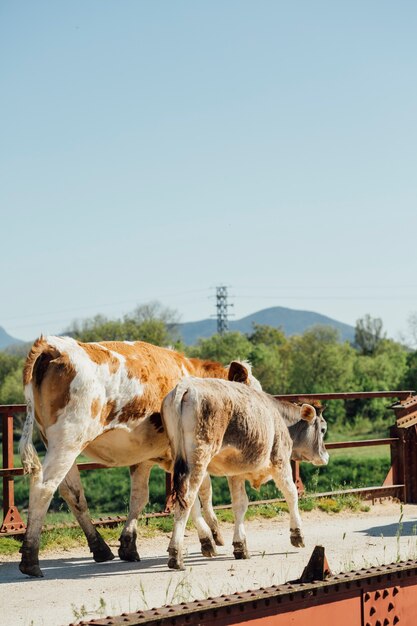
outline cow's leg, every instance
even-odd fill
[[[81,449],[69,451],[50,446],[45,456],[42,468],[39,473],[31,476],[27,530],[20,551],[22,555],[21,562],[19,566],[20,571],[28,576],[43,577],[39,564],[39,551],[40,537],[43,521],[54,493],[71,468]]]
[[[213,508],[212,499],[212,486],[210,477],[208,473],[205,475],[199,491],[199,496],[204,518],[209,526],[214,540],[215,544],[220,546],[224,545],[224,540],[220,531],[219,523]]]
[[[120,537],[120,546],[118,552],[120,559],[127,561],[140,561],[140,557],[136,547],[137,529],[137,520],[139,515],[149,500],[149,475],[154,463],[141,463],[130,467],[131,484],[130,505],[128,517]]]
[[[217,554],[211,530],[210,528],[202,516],[200,502],[198,497],[196,497],[191,511],[193,522],[196,528],[201,545],[201,551],[203,556],[210,557],[214,556]],[[201,487],[199,494],[201,497]]]
[[[235,521],[235,525],[233,539],[233,551],[235,559],[249,559],[250,555],[247,547],[245,530],[244,525],[244,520],[248,505],[248,499],[245,487],[245,480],[237,476],[228,477],[228,481],[231,494],[232,505]]]
[[[96,562],[102,562],[114,559],[114,555],[93,524],[92,524],[77,465],[74,463],[72,467],[60,485],[59,488],[60,495],[64,498],[85,534],[90,550],[93,554],[93,557]]]
[[[293,480],[290,463],[283,463],[283,467],[273,471],[273,477],[277,487],[283,494],[289,508],[290,518],[290,540],[292,545],[296,547],[304,547],[304,540],[302,530],[301,518],[298,507],[298,495],[296,487]]]

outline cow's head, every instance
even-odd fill
[[[251,366],[248,362],[232,361],[228,367],[228,380],[245,384],[259,391],[262,391],[262,387],[260,383],[252,374]]]
[[[322,415],[322,407],[316,408],[309,404],[304,403],[300,407],[300,420],[288,428],[293,442],[292,460],[304,461],[311,462],[314,466],[327,465],[329,459],[329,455],[325,447],[324,441],[324,437],[327,430],[327,424]]]

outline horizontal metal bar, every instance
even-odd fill
[[[292,401],[297,401],[301,399],[334,400],[348,400],[363,399],[386,398],[394,398],[405,399],[413,395],[416,392],[412,390],[400,390],[398,391],[387,391],[365,392],[352,392],[330,393],[303,393],[295,394],[273,395],[276,399]]]
[[[399,484],[395,485],[390,485],[376,486],[356,488],[337,490],[327,492],[305,493],[300,499],[308,497],[309,498],[325,498],[349,494],[358,495],[362,495],[366,498],[377,497],[388,497],[395,496],[404,488],[404,484]],[[275,498],[271,499],[249,501],[249,506],[254,506],[284,503],[287,501],[283,498]],[[227,510],[232,508],[231,504],[226,505],[217,505],[213,507],[216,510]]]
[[[326,449],[338,449],[358,447],[363,447],[389,445],[398,442],[399,438],[387,438],[383,439],[364,440],[340,442],[326,442]],[[79,470],[110,469],[113,467],[103,465],[98,463],[87,462],[76,464]],[[17,468],[0,468],[0,477],[16,476],[20,476],[24,474],[23,468]]]
[[[327,450],[334,449],[351,448],[358,447],[381,446],[386,445],[390,445],[399,441],[399,438],[385,438],[383,439],[361,440],[354,441],[338,442],[325,442],[326,448]]]
[[[324,498],[331,498],[338,496],[350,494],[363,496],[365,498],[392,497],[396,497],[404,490],[404,485],[398,484],[399,485],[380,486],[376,486],[361,488],[356,488],[326,492],[308,493],[303,497],[310,497],[315,499]],[[94,526],[102,526],[113,527],[125,522],[128,517],[118,515],[116,516],[106,516],[91,520]],[[52,530],[77,528],[80,526],[75,522],[44,525],[42,529],[43,532]],[[250,501],[248,506],[258,506],[285,503],[285,498],[275,498],[273,499]],[[144,519],[153,519],[171,517],[173,513],[159,512],[143,514],[140,518]],[[1,533],[0,536],[10,536],[24,534],[25,530],[16,529],[15,531],[9,531]],[[231,504],[215,505],[214,510],[229,510],[233,507]]]
[[[306,398],[326,400],[336,399],[347,400],[381,398],[391,398],[406,399],[415,394],[416,390],[392,390],[388,391],[360,392],[346,392],[324,393],[311,393],[285,394],[273,395],[278,399],[293,400],[295,401],[301,398]],[[0,405],[0,414],[7,413],[11,414],[25,412],[27,407],[26,404],[13,404],[9,405]]]
[[[0,405],[0,414],[8,414],[12,415],[16,413],[26,412],[27,405],[25,404],[13,404],[11,405]]]

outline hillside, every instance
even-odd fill
[[[23,343],[22,341],[9,335],[4,329],[4,328],[0,326],[0,350],[2,350],[13,344],[19,344]]]
[[[347,324],[343,323],[321,314],[309,311],[296,310],[283,307],[270,307],[256,312],[240,319],[228,322],[230,331],[238,331],[246,334],[252,332],[254,323],[262,325],[268,325],[276,328],[281,327],[288,336],[302,333],[309,328],[316,325],[324,325],[333,327],[339,331],[341,339],[353,342],[354,336],[354,328]],[[194,345],[201,338],[208,338],[217,332],[217,323],[215,319],[204,319],[199,321],[182,323],[177,326],[185,345]],[[0,326],[0,351],[12,347],[13,352],[25,354],[31,344],[12,337]]]
[[[296,310],[283,307],[272,307],[254,313],[239,320],[234,320],[229,322],[229,331],[239,331],[243,333],[251,333],[254,323],[276,327],[281,327],[286,335],[302,334],[306,330],[316,325],[323,325],[330,326],[337,329],[340,333],[341,339],[353,342],[355,329],[351,326],[315,312]],[[205,319],[200,321],[183,323],[178,326],[182,338],[186,345],[192,345],[196,343],[199,338],[206,338],[211,336],[216,333],[217,327],[216,319]]]

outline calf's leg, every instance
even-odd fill
[[[85,534],[90,550],[93,554],[93,557],[96,562],[102,562],[114,559],[114,555],[93,524],[92,524],[79,473],[76,463],[74,463],[66,476],[59,486],[60,495],[64,498]]]
[[[282,469],[276,468],[273,472],[274,481],[277,487],[283,494],[289,508],[290,518],[290,538],[291,544],[295,547],[304,547],[304,540],[302,530],[301,518],[299,513],[298,504],[298,493],[292,477],[291,466],[289,462],[288,463],[284,463]]]
[[[198,465],[189,467],[183,460],[186,470],[182,475],[182,480],[184,484],[188,479],[188,489],[186,490],[185,497],[182,497],[176,501],[174,513],[174,526],[172,535],[168,550],[169,556],[168,567],[172,569],[177,569],[184,570],[183,553],[183,542],[185,529],[191,509],[195,502],[201,484],[204,478],[209,461],[208,454],[206,458],[201,457]],[[175,467],[174,469],[174,485],[175,483]],[[199,511],[199,505],[196,511]]]
[[[214,557],[217,553],[211,530],[202,515],[199,497],[196,497],[191,510],[192,519],[197,531],[201,546],[201,551],[204,557]],[[199,494],[201,496],[201,488]]]
[[[235,559],[249,559],[250,555],[247,546],[245,529],[244,528],[244,520],[248,505],[248,499],[245,487],[245,480],[237,476],[228,477],[228,482],[231,494],[232,505],[235,521],[235,525],[233,539],[233,551]]]
[[[199,491],[199,496],[204,518],[209,526],[215,543],[216,545],[220,546],[224,545],[224,540],[221,533],[218,520],[214,511],[212,501],[212,486],[210,477],[207,472],[205,475]]]

